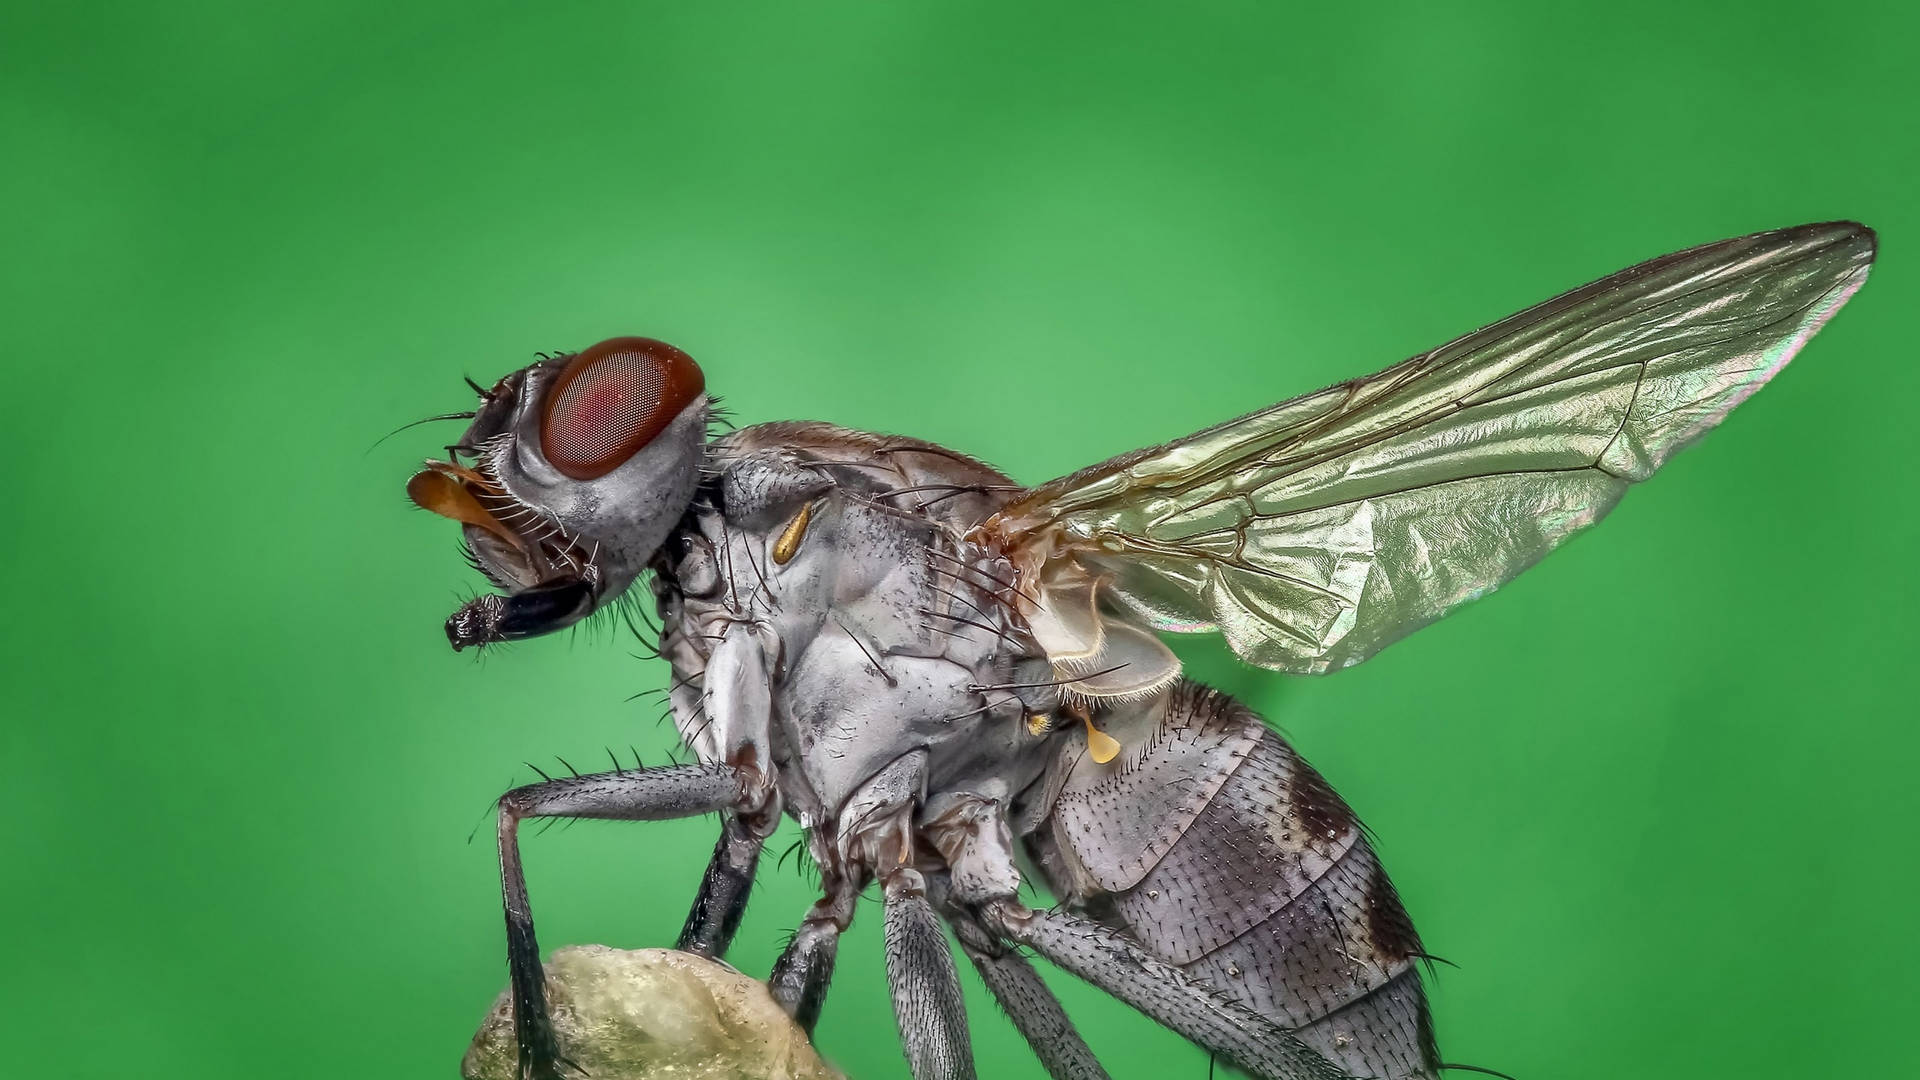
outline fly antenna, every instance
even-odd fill
[[[425,418],[401,425],[384,435],[369,447],[363,455],[371,454],[373,450],[398,433],[415,427],[434,422],[457,419],[473,419],[476,413],[471,411],[442,414]]]

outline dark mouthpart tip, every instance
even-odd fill
[[[450,617],[445,624],[445,632],[452,649],[457,653],[470,646],[477,647],[483,643],[470,640],[464,636],[458,624],[457,617]]]
[[[464,605],[447,618],[444,627],[450,645],[457,653],[468,647],[479,647],[501,639],[500,629],[505,601],[498,595],[483,595]]]
[[[489,594],[480,596],[461,607],[446,620],[445,629],[449,642],[456,651],[502,641],[520,640],[549,633],[572,625],[592,612],[594,605],[594,584],[585,577],[561,579],[506,595]]]

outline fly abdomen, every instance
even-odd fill
[[[1354,1076],[1425,1079],[1438,1075],[1437,1052],[1416,962],[1424,954],[1414,928],[1353,813],[1325,781],[1249,708],[1197,684],[1182,683],[1171,691],[1149,738],[1122,738],[1139,748],[1105,768],[1078,762],[1050,822],[1036,835],[1039,861],[1060,890],[1091,914],[1125,930],[1149,951],[1287,1028]],[[1111,811],[1113,804],[1159,804],[1144,822]],[[1179,772],[1184,782],[1169,787],[1169,774]],[[1171,806],[1168,791],[1185,792]]]
[[[1437,1065],[1430,1022],[1415,962],[1422,953],[1419,939],[1385,872],[1355,824],[1339,857],[1297,893],[1283,885],[1279,904],[1249,927],[1183,964],[1190,974],[1227,991],[1258,1012],[1277,1020],[1357,1076],[1428,1077]],[[1341,810],[1345,807],[1281,738],[1269,732],[1209,809],[1161,864],[1192,851],[1196,863],[1236,846],[1265,854],[1265,838],[1248,843],[1257,828],[1299,827],[1296,798],[1317,788]],[[1266,821],[1243,805],[1222,806],[1249,790],[1281,796],[1265,808]],[[1121,907],[1147,910],[1141,899],[1154,888],[1155,873],[1121,900]],[[1291,783],[1282,789],[1269,785],[1275,765],[1291,766]],[[1268,772],[1256,785],[1239,783],[1248,771]],[[1138,932],[1148,924],[1144,919],[1128,923]],[[1285,855],[1267,865],[1286,865]]]

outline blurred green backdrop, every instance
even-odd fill
[[[618,333],[657,334],[693,352],[745,422],[796,416],[914,434],[981,454],[1031,482],[1389,362],[1642,257],[1759,228],[1849,215],[1883,231],[1876,278],[1780,381],[1608,521],[1508,590],[1338,678],[1285,681],[1235,669],[1209,644],[1187,650],[1196,672],[1250,697],[1289,732],[1368,819],[1441,968],[1434,993],[1444,1055],[1536,1079],[1915,1074],[1914,793],[1915,424],[1916,18],[1909,4],[1553,5],[1181,5],[1124,12],[1104,4],[410,4],[9,5],[0,20],[7,413],[5,687],[5,1072],[7,1076],[446,1078],[504,975],[492,845],[467,837],[527,760],[593,760],[610,744],[662,758],[670,736],[631,695],[664,677],[621,641],[550,640],[472,658],[447,651],[439,623],[467,584],[448,524],[406,509],[400,484],[441,428],[367,447],[394,425],[471,401],[461,384]],[[711,844],[708,822],[556,829],[527,845],[542,943],[669,944]],[[857,1080],[900,1075],[871,908],[847,943],[818,1041]],[[1202,1054],[1063,976],[1053,980],[1117,1079],[1206,1075]],[[762,974],[811,896],[797,873],[768,867],[732,960]],[[1042,1074],[966,971],[983,1076]]]

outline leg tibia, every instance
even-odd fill
[[[897,1023],[913,1080],[972,1080],[975,1075],[960,985],[943,930],[927,900],[920,873],[901,867],[885,877],[885,930],[887,971]]]

